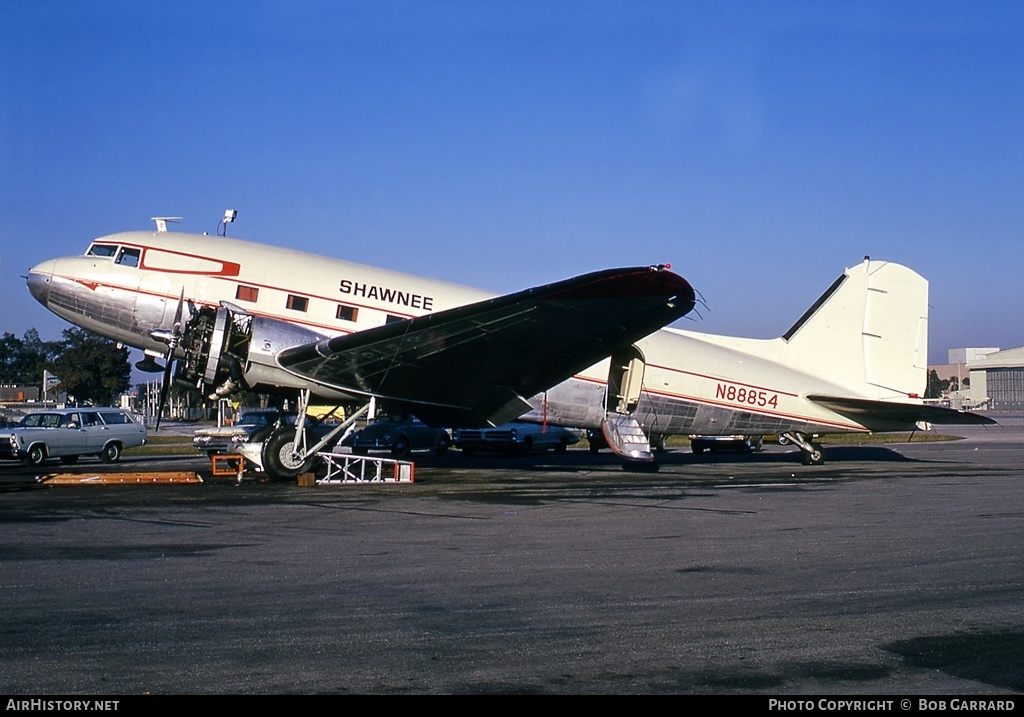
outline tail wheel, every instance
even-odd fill
[[[802,456],[802,461],[804,465],[821,465],[825,463],[825,449],[819,444],[811,442],[811,451],[803,451]]]
[[[291,427],[284,427],[274,431],[264,443],[262,451],[263,466],[267,476],[273,480],[291,480],[312,470],[316,461],[316,456],[302,456],[303,449],[296,451],[294,442],[295,436],[295,429]],[[313,435],[306,431],[306,445],[312,445]]]

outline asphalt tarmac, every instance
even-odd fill
[[[999,417],[1002,428],[955,428],[966,441],[831,448],[826,466],[802,466],[794,449],[775,446],[752,456],[667,454],[658,473],[627,473],[611,455],[591,456],[586,450],[512,458],[418,457],[415,484],[308,488],[255,482],[141,487],[38,487],[20,467],[0,467],[0,694],[556,694],[681,693],[712,694],[1004,694],[1024,691],[1024,423],[1019,415]],[[210,470],[206,460],[188,458],[125,460],[118,470]],[[74,471],[107,468],[83,459]]]

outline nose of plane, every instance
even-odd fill
[[[27,285],[30,292],[35,299],[45,306],[47,305],[50,289],[50,285],[56,260],[47,260],[30,269],[27,279]]]

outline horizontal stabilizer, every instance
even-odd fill
[[[984,425],[997,424],[994,420],[980,414],[920,403],[909,403],[841,397],[811,395],[807,398],[816,403],[869,427],[876,423],[907,423],[926,422],[939,425]]]

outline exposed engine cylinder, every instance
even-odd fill
[[[218,308],[204,307],[194,312],[187,324],[181,339],[175,381],[214,396],[224,397],[239,390],[270,390],[304,385],[278,367],[274,357],[283,349],[324,339],[324,335],[279,320],[250,315],[237,307],[222,305]]]

